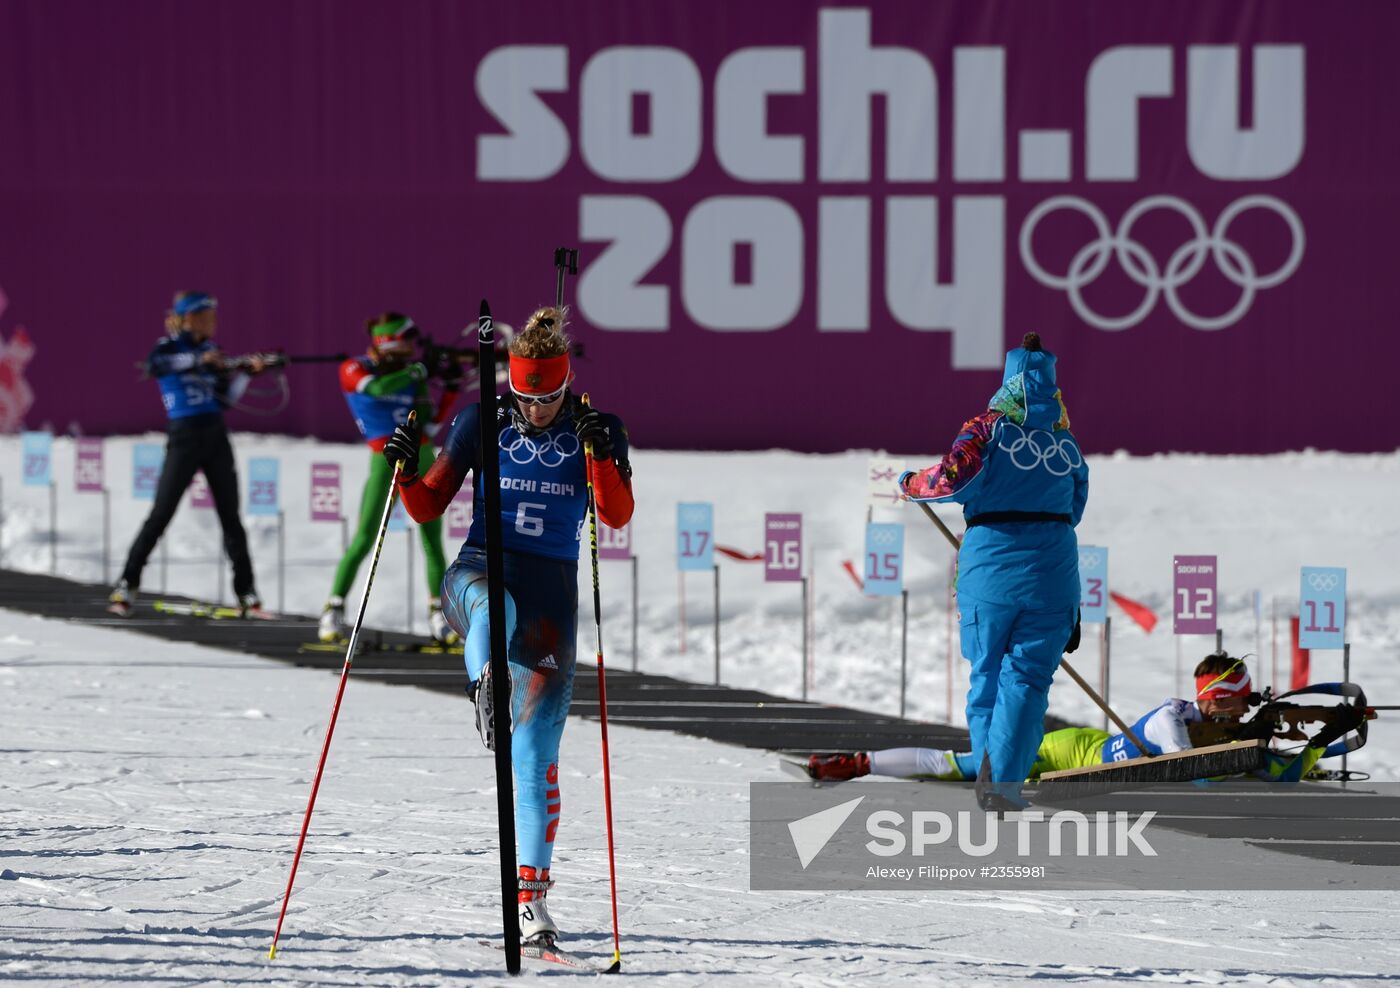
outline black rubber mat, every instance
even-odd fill
[[[610,723],[682,733],[756,749],[845,750],[912,745],[957,746],[968,738],[965,730],[823,704],[798,701],[754,690],[702,684],[608,667],[607,682]],[[235,650],[299,666],[325,669],[337,675],[344,665],[343,653],[316,648],[316,619],[289,614],[272,620],[213,620],[156,613],[150,597],[142,597],[133,616],[124,619],[105,612],[108,586],[0,569],[0,606],[43,616],[138,632],[166,639]],[[401,651],[423,641],[401,633],[367,628],[364,647],[352,667],[352,677],[462,694],[466,684],[460,653]],[[571,714],[593,718],[598,717],[596,665],[589,654],[578,661]],[[186,598],[167,594],[162,599],[185,602]],[[1047,720],[1047,727],[1064,726],[1062,722]]]

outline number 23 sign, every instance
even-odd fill
[[[1213,556],[1175,556],[1173,566],[1174,575],[1173,594],[1173,634],[1214,634],[1217,628],[1217,558]]]

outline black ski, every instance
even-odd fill
[[[155,600],[152,607],[159,613],[202,618],[213,620],[278,620],[281,616],[261,608],[255,608],[245,611],[236,607],[193,601],[175,601]]]
[[[461,646],[444,645],[434,641],[422,642],[376,643],[362,643],[357,649],[357,655],[377,653],[427,654],[458,654],[461,650]],[[317,653],[321,652],[343,654],[348,643],[347,639],[330,642],[305,642],[298,646],[298,651],[304,653]]]
[[[478,339],[481,390],[479,446],[481,459],[479,465],[486,541],[491,682],[494,711],[495,765],[497,785],[503,932],[508,973],[516,974],[520,969],[521,948],[518,909],[518,885],[511,749],[511,683],[505,631],[503,535],[501,526],[498,399],[496,393],[496,361],[494,323],[488,303],[484,298],[480,305]]]

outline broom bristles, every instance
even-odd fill
[[[1166,783],[1178,783],[1251,772],[1265,766],[1266,740],[1256,740],[1208,746],[1152,757],[1142,757],[1106,764],[1046,773],[1041,776],[1035,802],[1059,802]]]

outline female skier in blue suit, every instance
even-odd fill
[[[558,760],[574,679],[579,544],[587,505],[587,472],[591,477],[598,519],[613,528],[624,527],[633,510],[627,435],[620,418],[582,405],[571,393],[570,344],[560,309],[538,310],[510,343],[509,400],[467,406],[455,417],[441,452],[421,479],[417,476],[417,428],[400,424],[382,450],[388,460],[405,463],[399,484],[408,513],[421,524],[439,516],[471,472],[476,489],[471,528],[455,562],[446,570],[441,589],[445,617],[464,642],[464,658],[483,742],[493,748],[484,505],[477,469],[484,454],[499,458],[508,654],[511,681],[512,759],[515,779],[518,838],[520,931],[526,942],[553,942],[559,933],[545,903],[561,806]],[[481,414],[493,415],[497,440],[494,451],[479,448]]]
[[[957,588],[962,653],[971,664],[966,712],[975,760],[979,763],[978,800],[984,809],[1019,809],[1027,805],[1020,795],[1021,782],[1029,775],[1042,739],[1050,685],[1062,654],[1077,647],[1079,588],[1075,527],[1082,518],[1088,495],[1088,468],[1069,426],[1069,417],[1056,384],[1054,355],[1042,348],[1038,334],[1029,333],[1020,348],[1007,354],[1003,383],[984,412],[966,422],[951,451],[936,466],[900,477],[901,495],[910,500],[962,503],[967,529],[959,556]]]

